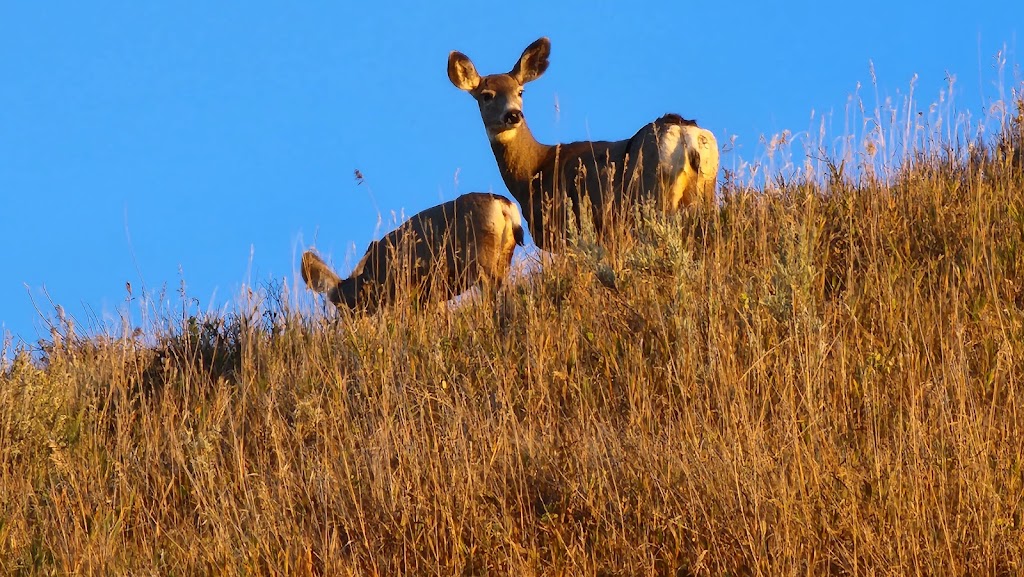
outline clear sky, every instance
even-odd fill
[[[917,74],[914,94],[926,108],[947,87],[946,73],[956,75],[955,109],[978,115],[999,94],[995,54],[1006,47],[1005,89],[1020,82],[1018,49],[1024,1],[998,0],[976,4],[863,0],[856,2],[570,2],[525,0],[505,5],[488,2],[182,2],[5,2],[0,5],[0,232],[4,238],[0,279],[0,331],[31,343],[49,334],[31,299],[46,317],[54,314],[45,293],[84,326],[114,318],[126,295],[125,283],[175,304],[181,281],[202,309],[237,298],[242,286],[295,277],[302,248],[313,244],[345,274],[370,242],[392,226],[392,211],[410,214],[468,191],[505,191],[473,100],[450,84],[446,74],[447,53],[455,48],[471,56],[482,74],[508,71],[531,40],[547,35],[552,41],[551,66],[526,92],[524,111],[534,133],[543,142],[624,138],[667,111],[695,118],[725,145],[735,136],[736,147],[721,158],[724,169],[757,158],[761,135],[812,129],[811,113],[832,115],[831,131],[842,135],[846,103],[859,84],[870,88],[873,61],[880,98],[903,98]],[[873,106],[876,91],[860,89]],[[357,168],[366,178],[360,186],[352,175]]]

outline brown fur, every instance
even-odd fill
[[[326,295],[333,304],[372,312],[381,305],[393,303],[403,287],[412,288],[419,303],[450,299],[477,285],[495,292],[500,287],[509,270],[515,247],[523,244],[523,233],[516,206],[504,196],[486,193],[467,193],[451,201],[421,211],[379,240],[372,242],[350,276],[342,281],[311,249],[303,255],[301,275],[308,288]]]

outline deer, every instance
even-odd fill
[[[523,111],[523,86],[540,77],[549,66],[550,40],[544,36],[529,45],[509,72],[481,77],[469,57],[459,51],[450,51],[447,74],[454,86],[469,93],[477,102],[486,133],[506,187],[521,206],[534,242],[543,250],[558,252],[567,232],[568,221],[567,200],[578,225],[585,201],[589,201],[591,220],[599,238],[621,211],[640,200],[653,200],[664,212],[671,213],[696,204],[710,204],[714,197],[719,161],[718,143],[712,132],[677,114],[669,113],[644,126],[628,139],[616,141],[583,141],[550,145],[539,143],[528,127]]]
[[[495,297],[509,271],[516,246],[523,246],[525,235],[519,210],[511,200],[498,194],[473,192],[415,214],[379,240],[372,241],[348,278],[342,280],[312,248],[303,253],[301,261],[301,276],[308,289],[324,295],[335,307],[371,313],[396,302],[401,288],[410,287],[419,306],[432,301],[449,300],[476,286]]]

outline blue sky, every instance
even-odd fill
[[[528,88],[524,109],[534,133],[542,142],[625,138],[666,111],[694,117],[725,145],[734,136],[736,147],[721,158],[725,169],[758,158],[760,136],[812,128],[811,113],[832,115],[830,133],[843,134],[846,103],[859,85],[871,87],[869,61],[874,63],[879,98],[903,98],[916,74],[915,96],[926,108],[947,85],[947,73],[956,75],[955,109],[977,115],[999,94],[995,55],[1006,47],[1005,90],[1020,83],[1017,53],[1024,3],[999,0],[976,5],[945,2],[764,3],[588,2],[447,3],[310,2],[289,4],[255,1],[241,3],[175,2],[7,2],[0,5],[0,227],[4,246],[0,279],[0,332],[31,343],[49,333],[40,315],[53,317],[51,298],[85,327],[114,318],[126,297],[125,283],[174,305],[180,283],[203,311],[236,298],[243,286],[296,277],[298,255],[312,243],[346,275],[368,242],[390,229],[393,211],[409,214],[472,190],[506,193],[473,100],[450,84],[446,74],[447,53],[455,48],[471,56],[482,74],[508,71],[531,40],[547,35],[552,41],[551,68]],[[860,91],[873,106],[875,88]],[[366,179],[360,186],[352,175],[357,168]]]

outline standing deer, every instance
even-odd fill
[[[453,200],[417,213],[378,241],[373,241],[349,277],[343,281],[312,249],[302,255],[301,275],[308,288],[325,295],[333,304],[373,313],[380,305],[394,303],[401,287],[412,288],[420,304],[435,300],[449,300],[475,286],[496,293],[508,272],[516,245],[523,245],[524,233],[518,208],[506,197],[488,193],[467,193]]]
[[[639,198],[654,199],[663,211],[672,212],[697,202],[708,203],[713,199],[719,163],[718,145],[713,133],[676,114],[668,114],[645,126],[626,141],[585,141],[553,145],[541,144],[535,139],[526,123],[522,109],[523,86],[541,76],[549,66],[550,40],[541,38],[527,47],[510,72],[481,77],[470,59],[460,52],[451,51],[448,62],[448,76],[452,83],[475,98],[502,177],[508,189],[522,207],[532,236],[540,249],[557,250],[557,242],[565,236],[568,215],[564,208],[567,197],[579,224],[584,198],[590,201],[592,222],[599,235],[619,211]]]

